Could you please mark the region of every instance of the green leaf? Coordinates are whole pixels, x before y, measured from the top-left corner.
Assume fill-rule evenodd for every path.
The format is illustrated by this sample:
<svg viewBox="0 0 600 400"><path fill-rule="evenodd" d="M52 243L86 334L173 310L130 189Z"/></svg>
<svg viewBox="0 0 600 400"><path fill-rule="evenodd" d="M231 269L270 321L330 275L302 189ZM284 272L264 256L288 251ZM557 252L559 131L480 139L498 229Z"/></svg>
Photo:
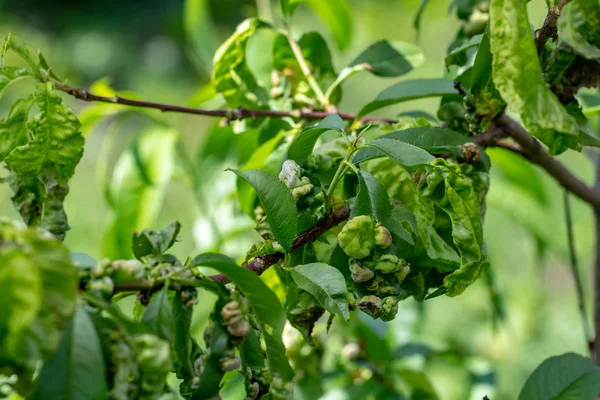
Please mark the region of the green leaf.
<svg viewBox="0 0 600 400"><path fill-rule="evenodd" d="M111 205L114 212L114 220L105 237L105 254L112 259L125 258L130 258L132 254L132 232L152 225L162 206L162 202L166 194L166 189L172 175L175 164L175 149L177 138L177 133L171 129L161 128L155 128L139 136L130 149L119 158L114 170L110 188Z"/></svg>
<svg viewBox="0 0 600 400"><path fill-rule="evenodd" d="M459 156L462 152L462 146L469 141L468 138L461 134L445 128L435 127L417 127L394 132L381 136L378 139L386 138L396 140L413 145L433 154L452 153ZM366 148L360 150L354 157L353 162L358 163L384 155L381 152L373 148Z"/></svg>
<svg viewBox="0 0 600 400"><path fill-rule="evenodd" d="M409 244L414 245L414 243L412 232L417 233L417 229L415 217L406 207L396 206L391 209L391 215L384 225L389 229L391 233ZM405 228L404 223L408 223L411 228L410 232Z"/></svg>
<svg viewBox="0 0 600 400"><path fill-rule="evenodd" d="M35 95L36 103L41 112L28 126L30 139L27 143L15 148L6 156L5 161L10 173L9 182L15 194L12 199L15 206L28 225L40 225L61 239L69 228L62 203L68 191L67 182L72 176L77 165L83 154L84 139L81 134L80 123L70 109L63 105L60 97L55 94L53 85L49 83L37 87Z"/></svg>
<svg viewBox="0 0 600 400"><path fill-rule="evenodd" d="M212 16L210 15L209 4L209 0L185 0L184 7L184 26L187 40L191 46L194 53L198 58L198 66L205 72L209 72L209 67L211 64L212 58L215 51L215 40L216 34Z"/></svg>
<svg viewBox="0 0 600 400"><path fill-rule="evenodd" d="M271 228L275 237L284 249L289 252L297 232L297 214L296 203L289 189L275 176L267 172L259 170L246 170L242 171L233 169L228 169L248 182L255 190L262 204Z"/></svg>
<svg viewBox="0 0 600 400"><path fill-rule="evenodd" d="M418 8L413 20L413 26L416 31L417 31L417 36L420 32L420 28L422 16L424 11L430 0L421 0L421 1Z"/></svg>
<svg viewBox="0 0 600 400"><path fill-rule="evenodd" d="M452 81L445 79L417 79L400 82L384 90L372 101L363 107L357 117L361 117L381 108L407 101L416 99L432 97L458 95L458 93Z"/></svg>
<svg viewBox="0 0 600 400"><path fill-rule="evenodd" d="M288 159L296 161L299 165L303 165L307 162L308 158L312 153L315 145L320 136L324 133L333 130L344 134L344 122L336 113L328 116L316 126L307 128L297 135L292 142L288 150L287 155Z"/></svg>
<svg viewBox="0 0 600 400"><path fill-rule="evenodd" d="M174 336L172 346L181 363L188 374L193 375L193 367L191 358L192 340L190 333L192 314L192 308L185 305L182 301L180 292L176 292L172 306L172 312L174 324Z"/></svg>
<svg viewBox="0 0 600 400"><path fill-rule="evenodd" d="M175 325L171 308L167 294L168 289L165 287L154 296L143 315L141 322L147 326L150 332L172 343L172 341L176 334Z"/></svg>
<svg viewBox="0 0 600 400"><path fill-rule="evenodd" d="M278 374L286 381L290 381L294 375L287 358L282 340L282 334L286 319L284 310L276 295L271 290L259 277L252 272L236 265L234 261L224 255L207 253L196 257L191 261L191 265L198 266L207 266L213 268L227 276L244 294L250 302L262 331L266 343L267 361L271 374Z"/></svg>
<svg viewBox="0 0 600 400"><path fill-rule="evenodd" d="M145 256L152 254L157 255L165 253L168 249L172 247L176 241L182 225L177 221L176 221L159 231L153 231L145 228L142 232L134 232L132 240L132 250L136 258L140 259Z"/></svg>
<svg viewBox="0 0 600 400"><path fill-rule="evenodd" d="M409 43L397 41L380 40L371 45L349 64L349 67L359 66L377 76L386 77L397 77L405 74L418 67L424 63L425 57L421 49L416 45Z"/></svg>
<svg viewBox="0 0 600 400"><path fill-rule="evenodd" d="M4 39L0 45L0 65L4 66L4 59L8 50L12 50L22 58L29 66L31 74L40 80L44 77L40 69L41 69L42 65L39 52L30 45L26 43L19 37L11 33L9 33Z"/></svg>
<svg viewBox="0 0 600 400"><path fill-rule="evenodd" d="M350 316L349 312L346 286L344 277L339 270L329 265L322 263L313 263L294 267L291 271L292 277L298 286L315 296L321 306L331 313L338 315L348 321Z"/></svg>
<svg viewBox="0 0 600 400"><path fill-rule="evenodd" d="M249 109L264 108L267 99L267 95L264 89L260 87L246 61L246 45L251 36L260 28L267 27L266 23L254 18L243 21L237 28L235 33L220 46L215 54L213 62L214 66L211 81L217 92L222 94L229 108L245 107Z"/></svg>
<svg viewBox="0 0 600 400"><path fill-rule="evenodd" d="M426 164L434 160L436 158L427 152L411 144L396 139L388 138L378 138L368 143L368 145L376 149L402 166L412 166Z"/></svg>
<svg viewBox="0 0 600 400"><path fill-rule="evenodd" d="M540 364L528 379L520 393L519 400L560 400L579 399L583 400L587 399L592 400L600 393L600 368L590 359L574 353L567 353L559 356L550 357Z"/></svg>
<svg viewBox="0 0 600 400"><path fill-rule="evenodd" d="M35 100L31 96L27 98L17 100L12 106L6 119L0 121L0 162L4 160L7 155L16 147L24 145L28 142L28 132L27 123L29 112Z"/></svg>
<svg viewBox="0 0 600 400"><path fill-rule="evenodd" d="M493 80L499 92L511 110L519 114L523 123L530 133L546 144L552 154L560 154L569 148L579 149L578 137L579 131L576 121L567 112L553 93L547 87L543 78L526 11L526 4L518 0L495 0L490 7L490 43L493 56Z"/></svg>
<svg viewBox="0 0 600 400"><path fill-rule="evenodd" d="M105 364L98 334L90 317L83 307L77 307L71 321L66 329L58 349L54 355L43 367L37 380L37 388L34 398L42 400L85 400L106 399L108 389L105 376Z"/></svg>
<svg viewBox="0 0 600 400"><path fill-rule="evenodd" d="M280 3L282 11L285 17L290 18L293 14L295 10L304 0L280 0Z"/></svg>
<svg viewBox="0 0 600 400"><path fill-rule="evenodd" d="M364 171L359 171L358 175L359 181L359 190L353 205L350 218L361 215L373 216L375 220L385 225L391 216L390 200L384 187L380 184L378 180L370 174Z"/></svg>
<svg viewBox="0 0 600 400"><path fill-rule="evenodd" d="M20 80L27 78L34 78L31 72L25 68L19 67L6 66L0 68L0 97L1 97L5 89L12 84Z"/></svg>
<svg viewBox="0 0 600 400"><path fill-rule="evenodd" d="M502 149L489 149L489 153L494 163L494 167L499 169L501 173L508 181L521 189L528 194L541 205L544 206L548 204L548 197L544 185L536 168L529 162L519 155L513 153Z"/></svg>
<svg viewBox="0 0 600 400"><path fill-rule="evenodd" d="M581 56L591 60L600 60L600 6L597 0L574 0L567 3L560 12L560 17L557 22L558 34L561 41L566 43L570 46Z"/></svg>
<svg viewBox="0 0 600 400"><path fill-rule="evenodd" d="M330 0L326 1L318 0L304 0L313 10L328 26L335 42L337 46L341 51L347 48L351 41L352 37L352 10L347 0ZM298 0L289 2L293 4L298 2Z"/></svg>
<svg viewBox="0 0 600 400"><path fill-rule="evenodd" d="M478 47L484 35L480 34L476 35L465 41L457 47L452 50L445 58L445 64L447 68L453 65L464 66L468 61L468 51L473 48Z"/></svg>

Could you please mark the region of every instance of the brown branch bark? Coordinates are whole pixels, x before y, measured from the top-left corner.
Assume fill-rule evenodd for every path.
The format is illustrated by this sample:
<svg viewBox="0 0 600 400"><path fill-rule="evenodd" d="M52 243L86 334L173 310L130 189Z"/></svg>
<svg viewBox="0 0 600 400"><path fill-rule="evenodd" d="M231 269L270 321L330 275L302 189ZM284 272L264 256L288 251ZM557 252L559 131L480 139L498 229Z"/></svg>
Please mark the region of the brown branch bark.
<svg viewBox="0 0 600 400"><path fill-rule="evenodd" d="M525 155L533 162L537 164L541 167L549 174L562 186L567 190L594 207L600 207L600 191L590 187L576 177L559 162L546 151L543 146L518 123L505 115L502 115L497 121L498 126L505 130L520 146Z"/></svg>
<svg viewBox="0 0 600 400"><path fill-rule="evenodd" d="M321 235L349 218L350 214L350 209L348 205L343 205L333 211L321 221L295 237L294 241L291 248L292 252L299 249L304 245L315 241ZM282 253L271 254L255 258L244 267L260 275L268 268L282 261L285 255ZM139 291L156 290L163 286L162 282L157 283L150 280L127 284L115 285L113 293ZM209 277L217 282L226 283L230 282L228 278L222 274L218 274Z"/></svg>
<svg viewBox="0 0 600 400"><path fill-rule="evenodd" d="M251 110L243 108L231 110L208 110L167 104L129 99L124 97L116 96L109 97L96 95L85 90L74 88L65 84L54 82L56 88L78 99L89 102L100 102L124 105L134 107L155 109L165 112L172 112L225 118L228 120L255 119L261 117L274 117L278 118L289 117L297 119L306 119L313 120L322 119L332 114L333 112L308 110L294 110L290 111L272 110L267 109L261 110ZM396 123L396 120L376 117L363 117L360 121L364 123L372 121L389 124ZM352 121L358 120L355 114L336 111L334 113L339 115L343 120Z"/></svg>
<svg viewBox="0 0 600 400"><path fill-rule="evenodd" d="M555 43L558 39L558 35L557 32L556 23L562 9L570 0L562 0L553 8L549 8L548 13L541 28L535 31L535 43L538 54L540 54L543 52L546 42L551 38Z"/></svg>

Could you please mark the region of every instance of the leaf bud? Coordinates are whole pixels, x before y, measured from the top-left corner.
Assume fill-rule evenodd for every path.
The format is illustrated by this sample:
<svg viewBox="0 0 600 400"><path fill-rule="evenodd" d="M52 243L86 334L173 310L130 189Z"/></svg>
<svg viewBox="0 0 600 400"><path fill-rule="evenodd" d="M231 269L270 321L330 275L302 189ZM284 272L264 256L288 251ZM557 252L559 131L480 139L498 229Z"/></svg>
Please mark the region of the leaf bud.
<svg viewBox="0 0 600 400"><path fill-rule="evenodd" d="M349 268L351 272L351 277L354 282L361 283L368 281L373 278L374 274L372 270L367 267L363 267L357 263L352 263Z"/></svg>
<svg viewBox="0 0 600 400"><path fill-rule="evenodd" d="M390 246L392 242L392 238L391 234L388 229L384 227L380 222L376 226L375 231L376 229L375 236L375 244L381 247L386 248Z"/></svg>

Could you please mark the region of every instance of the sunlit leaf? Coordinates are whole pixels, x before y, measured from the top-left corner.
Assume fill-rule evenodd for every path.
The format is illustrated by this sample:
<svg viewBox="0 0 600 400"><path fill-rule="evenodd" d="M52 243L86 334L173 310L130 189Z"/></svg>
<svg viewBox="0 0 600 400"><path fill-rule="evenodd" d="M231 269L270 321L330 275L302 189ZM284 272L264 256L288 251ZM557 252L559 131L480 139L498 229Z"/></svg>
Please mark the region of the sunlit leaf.
<svg viewBox="0 0 600 400"><path fill-rule="evenodd" d="M371 45L349 64L349 67L361 66L375 75L383 77L396 77L407 73L413 69L418 67L424 63L425 57L421 49L417 46L410 43L395 41L381 40Z"/></svg>
<svg viewBox="0 0 600 400"><path fill-rule="evenodd" d="M468 51L473 48L478 47L482 39L483 35L479 34L481 35L476 35L469 39L465 41L459 46L455 48L445 57L445 61L446 67L453 65L463 66L467 64L468 58Z"/></svg>
<svg viewBox="0 0 600 400"><path fill-rule="evenodd" d="M0 68L0 97L1 97L5 89L12 84L20 80L28 78L34 78L31 72L25 68L19 67L6 66Z"/></svg>
<svg viewBox="0 0 600 400"><path fill-rule="evenodd" d="M0 161L3 161L6 156L16 147L26 144L28 140L28 129L27 125L29 112L34 103L33 97L26 98L17 100L12 106L6 119L0 121Z"/></svg>
<svg viewBox="0 0 600 400"><path fill-rule="evenodd" d="M600 6L597 0L574 0L569 2L562 8L557 24L559 38L570 46L580 55L588 59L595 60L600 60Z"/></svg>
<svg viewBox="0 0 600 400"><path fill-rule="evenodd" d="M380 184L378 180L370 174L364 171L359 171L358 175L359 181L359 189L355 200L352 206L351 218L360 215L365 215L372 216L378 222L385 224L391 216L390 200L384 187Z"/></svg>
<svg viewBox="0 0 600 400"><path fill-rule="evenodd" d="M429 163L435 159L432 155L418 147L400 140L389 138L379 138L369 142L369 146L374 148L401 165L406 166L412 166Z"/></svg>

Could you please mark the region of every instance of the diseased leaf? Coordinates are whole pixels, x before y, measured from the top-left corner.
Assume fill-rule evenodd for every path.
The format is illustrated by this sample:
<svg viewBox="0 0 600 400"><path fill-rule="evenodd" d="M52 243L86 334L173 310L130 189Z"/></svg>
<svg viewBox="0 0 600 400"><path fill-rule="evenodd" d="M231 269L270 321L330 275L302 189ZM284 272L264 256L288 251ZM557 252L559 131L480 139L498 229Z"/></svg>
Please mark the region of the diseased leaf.
<svg viewBox="0 0 600 400"><path fill-rule="evenodd" d="M62 99L55 93L52 83L38 85L35 94L35 101L41 113L28 126L31 138L27 143L15 148L6 156L5 161L10 172L9 183L15 194L11 199L27 225L38 225L54 234L57 238L62 239L69 228L63 206L63 202L68 190L67 184L83 154L84 140L81 133L81 125L72 111L62 104Z"/></svg>
<svg viewBox="0 0 600 400"><path fill-rule="evenodd" d="M333 130L343 133L345 128L343 121L337 114L333 114L326 117L322 122L315 126L307 128L296 136L292 142L288 150L287 157L288 159L296 161L299 165L303 165L307 162L308 158L312 153L315 145L320 136L325 132Z"/></svg>
<svg viewBox="0 0 600 400"><path fill-rule="evenodd" d="M164 339L171 343L176 335L176 329L171 307L167 294L167 288L165 287L154 296L143 315L141 322L146 325L151 333Z"/></svg>
<svg viewBox="0 0 600 400"><path fill-rule="evenodd" d="M397 77L405 74L418 67L424 63L425 57L421 49L417 46L410 43L396 41L380 40L371 45L349 64L347 68L359 66L377 76L386 77Z"/></svg>
<svg viewBox="0 0 600 400"><path fill-rule="evenodd" d="M29 112L35 100L31 96L27 98L17 100L12 106L6 119L0 121L0 162L4 160L7 155L16 147L24 145L28 142L28 130L27 123Z"/></svg>
<svg viewBox="0 0 600 400"><path fill-rule="evenodd" d="M446 79L417 79L400 82L384 90L373 100L363 107L357 117L361 117L381 108L407 101L421 98L456 95L457 99L460 98L457 91L454 87L454 83Z"/></svg>
<svg viewBox="0 0 600 400"><path fill-rule="evenodd" d="M247 181L255 190L262 204L271 228L276 239L286 251L290 250L296 234L298 225L296 203L289 189L275 176L267 172L259 170L242 170L228 169Z"/></svg>
<svg viewBox="0 0 600 400"><path fill-rule="evenodd" d="M0 97L1 97L5 89L12 84L20 80L28 78L34 78L31 72L25 68L19 67L6 66L0 68Z"/></svg>
<svg viewBox="0 0 600 400"><path fill-rule="evenodd" d="M528 379L525 384L519 395L519 400L552 400L587 399L591 400L600 393L600 368L590 359L574 353L568 353L558 356L550 357L540 364Z"/></svg>
<svg viewBox="0 0 600 400"><path fill-rule="evenodd" d="M19 37L11 33L9 33L3 40L0 46L0 65L4 66L4 60L6 53L10 50L14 51L17 54L28 64L30 73L39 80L43 78L42 71L41 72L42 65L41 54L30 45L26 43Z"/></svg>
<svg viewBox="0 0 600 400"><path fill-rule="evenodd" d="M88 314L83 307L77 307L71 321L67 327L57 350L53 357L43 365L37 380L37 387L34 398L42 400L81 400L85 399L94 400L106 399L108 389L105 374L105 363L99 338L93 323Z"/></svg>
<svg viewBox="0 0 600 400"><path fill-rule="evenodd" d="M190 264L194 266L207 266L213 268L227 276L244 294L250 302L262 331L266 343L267 361L271 374L279 374L284 381L290 381L294 375L287 358L282 340L282 334L286 319L284 310L277 297L256 274L246 269L240 267L231 259L223 255L211 253L206 253L195 257Z"/></svg>
<svg viewBox="0 0 600 400"><path fill-rule="evenodd" d="M493 56L493 80L498 90L510 109L519 114L523 123L530 133L547 145L551 154L559 154L570 148L579 149L578 137L579 131L576 121L567 112L553 93L547 87L543 78L526 11L526 4L519 0L494 0L490 6L490 43Z"/></svg>
<svg viewBox="0 0 600 400"><path fill-rule="evenodd" d="M600 60L600 5L597 0L572 0L565 5L562 9L557 23L558 35L561 41L566 43L570 46L581 56L591 60Z"/></svg>
<svg viewBox="0 0 600 400"><path fill-rule="evenodd" d="M412 166L429 163L435 159L431 154L411 144L396 139L388 138L378 138L368 143L368 145L374 148L383 154L392 159L399 164L403 166Z"/></svg>
<svg viewBox="0 0 600 400"><path fill-rule="evenodd" d="M386 138L400 141L420 148L432 154L452 153L459 156L462 152L462 145L468 142L468 138L461 134L445 128L437 127L417 127L394 132L381 136L378 139ZM382 156L383 153L374 148L367 148L359 150L352 161L358 163L374 158Z"/></svg>
<svg viewBox="0 0 600 400"><path fill-rule="evenodd" d="M344 277L339 270L329 265L322 263L313 263L294 267L291 272L292 277L298 286L315 296L321 306L331 313L338 315L348 321L350 316L349 312L346 286Z"/></svg>
<svg viewBox="0 0 600 400"><path fill-rule="evenodd" d="M111 203L114 213L114 220L106 234L104 245L106 255L113 259L132 257L132 232L152 225L154 220L161 208L163 199L166 194L166 187L171 178L175 164L175 149L177 138L177 133L171 129L157 128L141 134L133 144L129 151L123 154L118 161L114 170L110 190Z"/></svg>
<svg viewBox="0 0 600 400"><path fill-rule="evenodd" d="M250 109L264 108L267 98L264 88L260 87L246 61L246 46L249 39L259 28L268 27L266 23L254 18L243 21L237 28L235 33L217 49L213 61L214 67L211 80L217 92L222 94L230 108L244 107Z"/></svg>

